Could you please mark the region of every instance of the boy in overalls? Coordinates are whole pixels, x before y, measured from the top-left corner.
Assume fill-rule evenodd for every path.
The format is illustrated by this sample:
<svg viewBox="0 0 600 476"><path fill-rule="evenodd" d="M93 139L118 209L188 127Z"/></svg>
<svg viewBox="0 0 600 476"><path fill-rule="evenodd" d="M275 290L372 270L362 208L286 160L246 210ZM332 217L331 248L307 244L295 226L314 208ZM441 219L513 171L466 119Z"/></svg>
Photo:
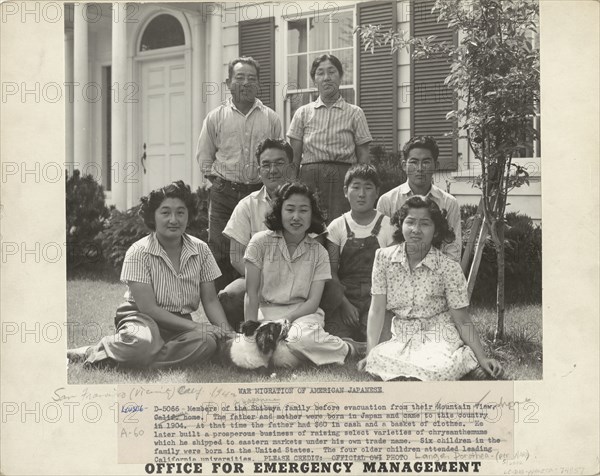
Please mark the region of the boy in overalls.
<svg viewBox="0 0 600 476"><path fill-rule="evenodd" d="M327 248L330 256L332 279L326 285L322 301L323 307L326 311L325 328L331 334L360 341L366 341L367 317L371 299L371 275L376 249L389 246L393 243L394 226L390 223L390 218L375 209L375 203L379 194L380 181L375 166L364 164L358 164L349 169L344 178L344 195L349 201L351 210L332 221L328 228ZM382 338L390 331L384 326Z"/></svg>

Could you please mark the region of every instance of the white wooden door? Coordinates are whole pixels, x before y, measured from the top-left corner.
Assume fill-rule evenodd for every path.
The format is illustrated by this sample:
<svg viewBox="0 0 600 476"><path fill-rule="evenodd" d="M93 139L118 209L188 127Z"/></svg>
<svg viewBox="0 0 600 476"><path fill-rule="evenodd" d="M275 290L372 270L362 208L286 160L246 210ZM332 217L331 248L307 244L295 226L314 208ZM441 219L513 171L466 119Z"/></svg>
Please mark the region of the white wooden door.
<svg viewBox="0 0 600 476"><path fill-rule="evenodd" d="M141 163L142 193L145 195L152 190L179 179L189 184L191 179L191 171L193 159L190 152L191 116L190 112L191 102L186 85L186 71L185 58L181 57L147 61L142 62L140 87L141 95L141 112L140 157L145 153L145 159Z"/></svg>

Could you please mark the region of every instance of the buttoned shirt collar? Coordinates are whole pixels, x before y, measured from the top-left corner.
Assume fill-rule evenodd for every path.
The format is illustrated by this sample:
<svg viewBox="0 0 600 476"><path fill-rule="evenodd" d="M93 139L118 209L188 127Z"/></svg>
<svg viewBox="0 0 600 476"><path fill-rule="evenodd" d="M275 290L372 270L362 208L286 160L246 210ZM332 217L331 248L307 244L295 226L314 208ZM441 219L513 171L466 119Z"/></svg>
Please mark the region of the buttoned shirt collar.
<svg viewBox="0 0 600 476"><path fill-rule="evenodd" d="M263 202L267 203L270 207L272 207L273 201L269 195L267 189L265 185L263 185L256 195L252 197L256 202Z"/></svg>
<svg viewBox="0 0 600 476"><path fill-rule="evenodd" d="M161 257L169 266L174 273L177 274L174 269L165 249L161 245L156 236L156 232L151 233L145 250L150 254ZM188 260L191 256L198 255L198 251L187 234L184 233L182 237L183 240L180 263L180 269L183 269Z"/></svg>
<svg viewBox="0 0 600 476"><path fill-rule="evenodd" d="M430 189L425 196L429 196L430 195L438 199L442 200L444 197L439 188L432 183ZM401 184L399 190L401 194L407 196L411 196L415 195L411 189L407 180L405 183Z"/></svg>
<svg viewBox="0 0 600 476"><path fill-rule="evenodd" d="M292 256L290 257L288 248L282 230L273 231L269 229L268 234L278 239L278 246L281 252L285 259L289 262L295 261L302 256L305 252L309 251L310 247L314 242L313 238L307 234L301 242L299 243Z"/></svg>
<svg viewBox="0 0 600 476"><path fill-rule="evenodd" d="M335 103L333 103L330 107L344 108L343 107L345 101L340 94ZM323 101L320 95L315 102L314 100L314 107L315 109L321 107L328 107L324 102Z"/></svg>
<svg viewBox="0 0 600 476"><path fill-rule="evenodd" d="M247 114L242 113L235 105L232 98L230 96L226 101L226 106L230 107L235 111L236 111L245 116L249 116L254 110L258 108L262 108L264 106L262 102L257 98L256 97L253 105L250 109Z"/></svg>
<svg viewBox="0 0 600 476"><path fill-rule="evenodd" d="M266 202L270 204L272 203L271 197L269 195L267 189L265 185L263 185L254 198L254 199L258 201L262 201Z"/></svg>
<svg viewBox="0 0 600 476"><path fill-rule="evenodd" d="M424 266L434 271L438 268L441 252L432 245L429 251L422 261L418 263L415 269ZM398 245L391 258L391 262L396 262L401 264L406 270L410 270L408 259L406 252L406 242Z"/></svg>

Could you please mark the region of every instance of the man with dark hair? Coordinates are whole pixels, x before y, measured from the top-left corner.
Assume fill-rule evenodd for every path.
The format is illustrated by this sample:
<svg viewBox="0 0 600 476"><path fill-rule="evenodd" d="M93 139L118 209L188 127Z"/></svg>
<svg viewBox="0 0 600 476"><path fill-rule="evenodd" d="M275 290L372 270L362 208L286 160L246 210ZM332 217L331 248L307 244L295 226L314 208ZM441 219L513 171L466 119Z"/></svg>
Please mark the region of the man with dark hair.
<svg viewBox="0 0 600 476"><path fill-rule="evenodd" d="M377 205L377 210L391 218L394 214L411 196L418 195L429 196L446 214L447 220L455 235L454 242L444 245L442 251L455 260L460 262L461 254L461 230L460 209L456 198L432 184L432 177L438 165L439 148L435 140L429 136L417 136L410 139L404 146L402 150L403 154L402 167L407 176L407 181L381 196Z"/></svg>
<svg viewBox="0 0 600 476"><path fill-rule="evenodd" d="M295 112L288 130L287 135L294 150L294 161L299 170L299 178L319 196L319 207L325 212L327 224L349 210L343 191L343 178L350 167L356 163L370 163L369 146L372 140L364 112L360 107L346 102L342 96L340 88L344 73L340 60L333 55L325 54L316 58L313 62L310 71L311 78L319 93L317 100L301 107Z"/></svg>
<svg viewBox="0 0 600 476"><path fill-rule="evenodd" d="M329 333L342 337L351 337L359 341L366 341L367 320L371 297L371 273L377 249L393 245L394 226L390 223L390 218L375 209L375 204L379 195L380 180L376 168L368 164L359 164L350 168L344 177L344 194L350 205L350 211L333 220L328 227L327 248L330 258L332 280L326 283L321 306L325 311L325 328ZM382 335L389 339L389 333L385 328Z"/></svg>
<svg viewBox="0 0 600 476"><path fill-rule="evenodd" d="M260 190L252 193L240 201L236 206L223 232L230 241L230 258L232 266L242 277L232 282L219 293L219 298L229 321L234 328L244 320L244 296L246 288L245 277L245 264L243 258L247 246L252 236L257 232L266 230L265 218L271 209L271 201L280 185L295 178L295 168L293 164L293 151L290 145L286 141L279 139L266 139L259 144L255 154L261 180L263 185Z"/></svg>
<svg viewBox="0 0 600 476"><path fill-rule="evenodd" d="M228 256L229 244L227 238L223 236L223 231L236 204L249 194L262 188L254 157L254 153L259 142L267 138L282 138L282 129L280 120L275 112L266 106L258 99L260 66L252 57L240 57L231 61L228 66L229 77L225 82L232 96L225 103L208 113L204 121L197 145L196 158L203 174L208 181L205 186L210 192L208 243L223 274L216 284L217 290L221 289L235 278L235 273L229 262Z"/></svg>

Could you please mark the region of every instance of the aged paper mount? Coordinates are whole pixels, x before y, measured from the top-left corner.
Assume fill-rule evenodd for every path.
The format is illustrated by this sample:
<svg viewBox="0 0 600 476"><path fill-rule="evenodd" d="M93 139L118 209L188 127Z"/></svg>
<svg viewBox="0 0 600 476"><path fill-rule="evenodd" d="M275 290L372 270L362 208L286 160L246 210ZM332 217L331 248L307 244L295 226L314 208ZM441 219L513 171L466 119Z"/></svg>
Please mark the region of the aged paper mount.
<svg viewBox="0 0 600 476"><path fill-rule="evenodd" d="M381 384L391 412L392 401L476 401L489 391L512 402L534 402L538 409L534 421L511 420L512 451L493 461L481 460L480 474L593 474L598 472L599 411L598 374L598 237L598 154L598 3L593 1L567 1L541 0L543 159L544 293L544 376L542 381L475 384L463 383ZM128 398L132 389L109 386L69 386L66 381L65 360L66 336L43 335L45 323L65 324L66 298L64 260L54 263L36 257L35 252L8 258L3 251L1 269L1 300L2 338L0 354L2 414L0 472L7 475L60 474L147 474L143 463L125 463L121 452L147 454L152 448L147 444L124 443L123 424L115 423L115 417L128 403L157 407L187 404L199 390L222 393L210 399L221 405L239 397L239 386L231 384L216 386L183 386L190 391L169 399L168 392L177 392L180 386L150 387L155 393ZM51 22L33 14L21 16L23 9L54 8L58 3L12 2L1 4L1 79L3 87L10 82L29 89L35 84L64 84L64 40L62 20ZM34 93L24 97L3 95L1 107L1 163L14 162L31 171L38 163L64 163L65 100L51 102ZM16 243L24 250L35 250L35 243L64 243L64 181L36 180L35 172L16 180L1 178L1 243ZM375 400L369 393L351 399L344 393L321 402L350 400L363 404ZM12 336L5 334L6 323L17 323L30 331ZM367 474L360 461L350 466L352 474ZM258 469L244 462L241 472L250 474ZM211 462L204 462L202 473L213 474ZM283 404L300 398L277 397ZM301 396L302 404L311 405L313 400ZM18 14L6 15L7 9L17 8ZM214 474L227 474L222 466Z"/></svg>

